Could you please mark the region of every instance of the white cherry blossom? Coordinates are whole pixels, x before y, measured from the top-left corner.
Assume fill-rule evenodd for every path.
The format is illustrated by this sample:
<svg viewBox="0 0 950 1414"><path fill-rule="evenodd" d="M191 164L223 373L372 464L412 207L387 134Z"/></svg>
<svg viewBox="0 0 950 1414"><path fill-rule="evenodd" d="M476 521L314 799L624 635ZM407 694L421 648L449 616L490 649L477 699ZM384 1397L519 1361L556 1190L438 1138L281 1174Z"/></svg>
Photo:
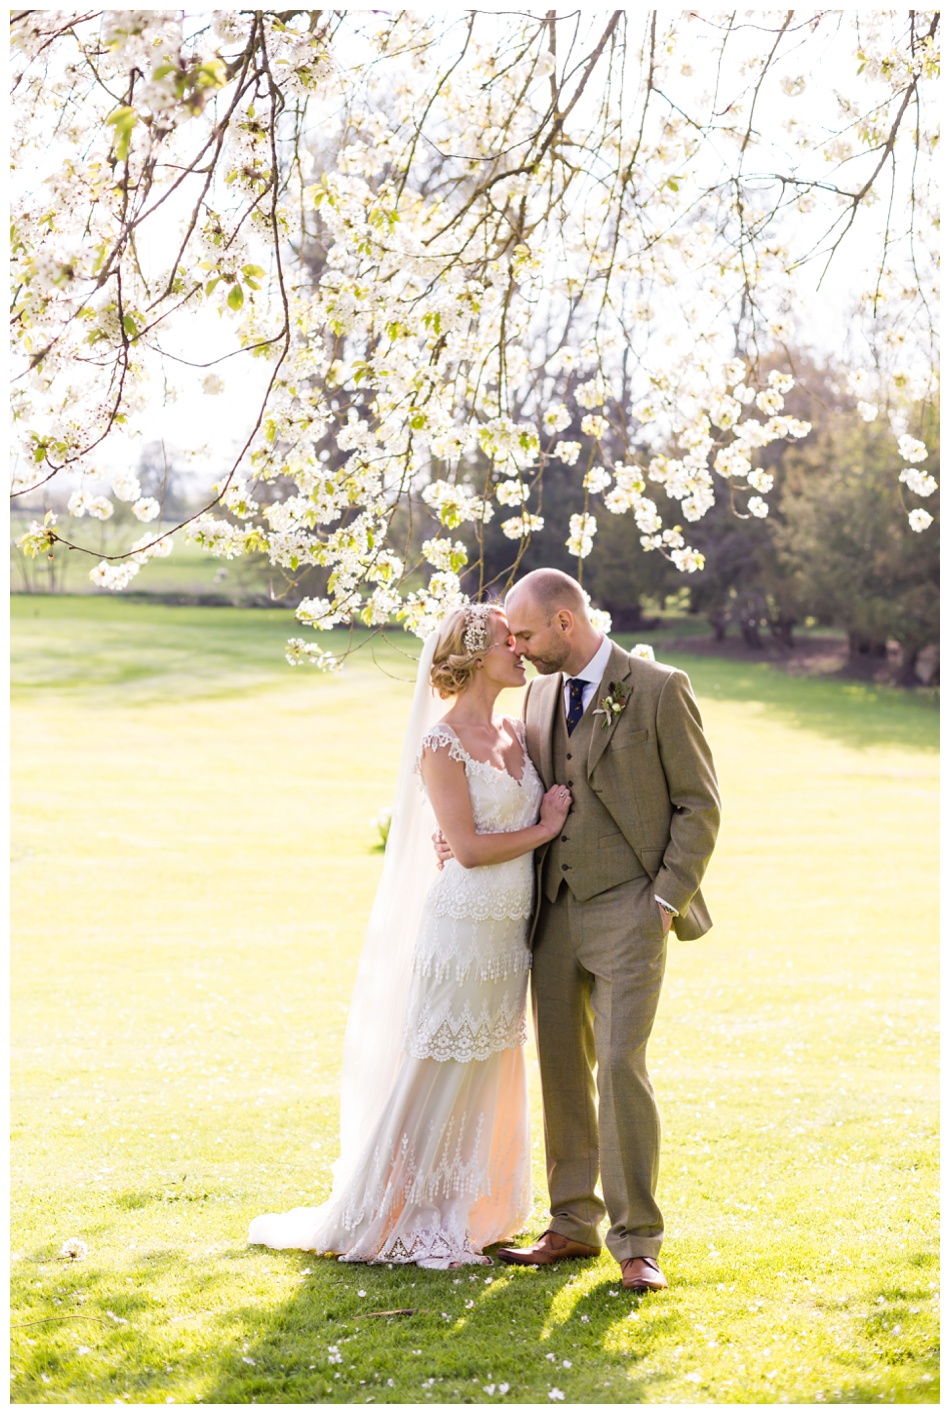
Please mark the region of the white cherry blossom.
<svg viewBox="0 0 950 1414"><path fill-rule="evenodd" d="M205 25L186 11L26 12L14 13L10 58L15 89L11 210L17 497L42 484L62 485L70 518L111 516L114 502L90 490L99 447L138 429L149 401L173 401L176 387L221 401L239 360L267 376L235 439L239 450L183 538L224 559L257 552L292 578L309 565L325 571L325 598L303 610L308 627L400 620L421 635L468 593L461 575L498 507L518 508L500 527L512 544L545 530L583 560L596 544L592 495L613 515L632 515L643 546L692 574L703 562L681 533L724 496L743 514L766 516L773 475L756 464L763 448L810 432L782 406L795 384L790 340L808 329L806 273L815 251L857 283L847 391L869 422L883 409L904 463L926 460L913 405L936 393L928 314L935 292L937 11L824 13L791 35L763 11L761 53L752 56L731 39L720 55L702 12L656 10L654 44L642 53L620 11L555 17L558 45L533 13L472 11L210 12ZM889 230L885 261L848 262L859 214L892 189L905 226ZM173 541L140 537L92 571L94 584L119 589ZM542 490L550 467L572 474L582 513L558 525ZM144 522L162 512L128 469L111 476L111 495ZM70 527L46 518L20 538L24 554L59 553ZM222 357L187 344L193 313L221 327ZM815 103L827 46L845 61L834 72L839 111ZM293 639L289 659L334 668L333 656ZM918 495L932 495L933 478L906 467L901 480ZM748 109L751 73L762 101ZM422 528L406 549L406 523Z"/></svg>
<svg viewBox="0 0 950 1414"><path fill-rule="evenodd" d="M905 461L918 462L925 460L928 454L925 443L905 433L898 438L898 449L901 456Z"/></svg>

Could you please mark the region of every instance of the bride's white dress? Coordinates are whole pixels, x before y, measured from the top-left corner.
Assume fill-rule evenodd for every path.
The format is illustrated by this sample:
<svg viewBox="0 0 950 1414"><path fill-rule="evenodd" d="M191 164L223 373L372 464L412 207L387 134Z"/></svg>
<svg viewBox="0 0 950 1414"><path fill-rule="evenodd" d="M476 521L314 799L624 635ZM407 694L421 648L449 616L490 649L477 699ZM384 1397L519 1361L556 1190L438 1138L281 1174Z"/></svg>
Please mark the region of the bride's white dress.
<svg viewBox="0 0 950 1414"><path fill-rule="evenodd" d="M436 877L425 898L415 947L403 1046L388 1105L345 1171L336 1172L331 1196L323 1206L258 1217L250 1224L249 1243L337 1254L343 1260L445 1266L479 1261L482 1249L523 1229L531 1204L528 1100L524 1059L526 993L530 959L526 935L533 902L532 853L506 863L465 869L453 859ZM477 833L511 832L536 823L544 788L525 750L522 723L516 723L525 763L521 779L469 756L451 727L439 722L424 735L422 748L443 749L464 765Z"/></svg>

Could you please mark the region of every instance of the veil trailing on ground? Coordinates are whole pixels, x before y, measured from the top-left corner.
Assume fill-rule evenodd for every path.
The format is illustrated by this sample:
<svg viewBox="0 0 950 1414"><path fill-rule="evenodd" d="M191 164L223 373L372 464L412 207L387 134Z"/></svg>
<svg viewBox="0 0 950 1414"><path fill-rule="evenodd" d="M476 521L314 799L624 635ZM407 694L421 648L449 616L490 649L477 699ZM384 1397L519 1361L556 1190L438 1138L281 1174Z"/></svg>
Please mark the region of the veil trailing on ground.
<svg viewBox="0 0 950 1414"><path fill-rule="evenodd" d="M380 882L367 926L345 1033L341 1085L340 1158L334 1166L335 1185L359 1157L367 1135L380 1117L390 1095L402 1048L414 950L425 895L435 876L436 865L431 836L437 824L415 768L422 738L446 708L429 683L438 632L426 638L419 661L412 707L402 749L393 810Z"/></svg>

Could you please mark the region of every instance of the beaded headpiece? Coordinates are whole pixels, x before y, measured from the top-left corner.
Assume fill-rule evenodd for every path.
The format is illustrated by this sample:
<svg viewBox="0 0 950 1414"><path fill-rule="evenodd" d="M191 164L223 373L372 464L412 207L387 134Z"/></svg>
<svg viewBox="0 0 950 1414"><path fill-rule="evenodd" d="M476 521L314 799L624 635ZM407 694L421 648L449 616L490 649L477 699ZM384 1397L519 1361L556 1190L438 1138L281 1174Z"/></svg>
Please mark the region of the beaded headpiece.
<svg viewBox="0 0 950 1414"><path fill-rule="evenodd" d="M490 646L490 616L494 611L492 605L484 603L474 603L466 606L465 611L463 642L467 652L474 655L485 652Z"/></svg>

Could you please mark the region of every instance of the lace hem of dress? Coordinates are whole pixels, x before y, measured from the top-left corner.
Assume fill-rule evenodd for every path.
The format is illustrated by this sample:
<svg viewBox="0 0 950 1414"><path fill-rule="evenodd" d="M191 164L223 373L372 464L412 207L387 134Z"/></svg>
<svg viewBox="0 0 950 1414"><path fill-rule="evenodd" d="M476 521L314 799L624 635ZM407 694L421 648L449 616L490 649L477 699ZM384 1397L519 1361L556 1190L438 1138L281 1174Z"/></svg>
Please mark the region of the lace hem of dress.
<svg viewBox="0 0 950 1414"><path fill-rule="evenodd" d="M469 1232L465 1231L459 1236L432 1229L418 1229L410 1234L399 1234L380 1254L376 1261L398 1264L414 1263L419 1266L434 1269L447 1269L455 1265L486 1264L490 1260L474 1249Z"/></svg>

